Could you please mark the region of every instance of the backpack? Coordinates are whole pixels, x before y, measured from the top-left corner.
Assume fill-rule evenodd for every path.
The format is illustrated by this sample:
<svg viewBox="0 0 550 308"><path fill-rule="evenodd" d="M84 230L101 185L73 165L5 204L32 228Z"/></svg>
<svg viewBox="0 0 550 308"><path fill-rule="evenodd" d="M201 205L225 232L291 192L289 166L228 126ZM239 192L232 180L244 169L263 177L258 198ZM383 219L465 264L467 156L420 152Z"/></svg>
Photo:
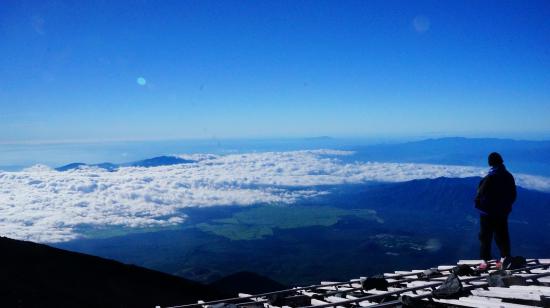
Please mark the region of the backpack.
<svg viewBox="0 0 550 308"><path fill-rule="evenodd" d="M508 271L503 270L499 270L489 274L488 281L490 287L509 287L512 285L527 285L526 279L524 277L511 275Z"/></svg>
<svg viewBox="0 0 550 308"><path fill-rule="evenodd" d="M456 266L452 269L452 273L454 273L459 276L469 276L480 275L474 271L471 267L465 264L461 264L463 265L458 265Z"/></svg>
<svg viewBox="0 0 550 308"><path fill-rule="evenodd" d="M266 296L270 305L282 307L283 306L299 307L304 306L311 306L311 300L308 296L304 295L298 295L288 296L292 294L286 292L282 293L271 294Z"/></svg>
<svg viewBox="0 0 550 308"><path fill-rule="evenodd" d="M444 275L435 268L431 268L427 270L426 270L419 274L419 278L422 279L426 279L426 280L431 278L443 276Z"/></svg>
<svg viewBox="0 0 550 308"><path fill-rule="evenodd" d="M513 270L521 268L526 267L527 263L525 258L521 256L517 256L513 257L506 257L502 265L502 268L506 270Z"/></svg>
<svg viewBox="0 0 550 308"><path fill-rule="evenodd" d="M432 292L433 298L444 299L456 299L464 294L463 289L462 283L458 277L455 273L451 273L448 277L446 281Z"/></svg>
<svg viewBox="0 0 550 308"><path fill-rule="evenodd" d="M389 285L388 280L384 279L382 275L378 275L371 277L367 277L366 279L361 281L362 289L367 290L374 289L387 291L387 289Z"/></svg>

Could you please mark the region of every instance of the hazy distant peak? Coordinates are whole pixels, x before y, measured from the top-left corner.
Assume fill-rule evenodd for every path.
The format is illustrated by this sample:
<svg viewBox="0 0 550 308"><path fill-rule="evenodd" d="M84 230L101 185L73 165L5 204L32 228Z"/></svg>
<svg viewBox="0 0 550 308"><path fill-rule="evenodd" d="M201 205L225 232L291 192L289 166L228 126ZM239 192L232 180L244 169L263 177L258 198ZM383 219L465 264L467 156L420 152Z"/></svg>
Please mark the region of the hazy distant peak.
<svg viewBox="0 0 550 308"><path fill-rule="evenodd" d="M52 168L43 164L37 164L30 167L23 169L22 172L36 173L39 172L48 172L52 171Z"/></svg>

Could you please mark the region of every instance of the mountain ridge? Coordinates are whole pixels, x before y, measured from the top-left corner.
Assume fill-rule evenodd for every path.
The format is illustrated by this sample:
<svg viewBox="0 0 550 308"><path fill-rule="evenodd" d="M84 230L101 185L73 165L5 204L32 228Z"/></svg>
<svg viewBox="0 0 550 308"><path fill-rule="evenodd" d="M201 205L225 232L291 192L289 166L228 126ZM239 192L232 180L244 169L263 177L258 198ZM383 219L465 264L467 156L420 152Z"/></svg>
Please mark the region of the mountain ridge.
<svg viewBox="0 0 550 308"><path fill-rule="evenodd" d="M165 155L167 156L159 156L151 158L128 163L116 164L108 162L93 164L82 163L80 162L72 163L55 168L55 170L62 172L77 169L84 167L95 167L109 171L115 171L121 167L153 167L162 166L192 163L196 161L181 158L177 156Z"/></svg>
<svg viewBox="0 0 550 308"><path fill-rule="evenodd" d="M0 307L150 307L173 304L192 303L202 299L214 299L226 296L226 294L206 285L149 269L85 254L63 250L46 245L0 237L0 273Z"/></svg>

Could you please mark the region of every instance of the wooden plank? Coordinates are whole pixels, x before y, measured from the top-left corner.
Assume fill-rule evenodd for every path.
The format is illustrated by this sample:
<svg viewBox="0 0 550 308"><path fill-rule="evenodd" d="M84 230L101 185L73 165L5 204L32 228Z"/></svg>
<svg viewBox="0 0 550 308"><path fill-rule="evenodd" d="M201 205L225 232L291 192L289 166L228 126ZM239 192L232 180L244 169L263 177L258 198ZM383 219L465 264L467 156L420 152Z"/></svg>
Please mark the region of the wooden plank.
<svg viewBox="0 0 550 308"><path fill-rule="evenodd" d="M345 298L334 296L329 296L324 298L326 302L336 303L348 300Z"/></svg>
<svg viewBox="0 0 550 308"><path fill-rule="evenodd" d="M436 302L453 305L461 307L477 307L498 308L525 308L533 306L519 305L521 304L505 303L499 302L471 297L462 297L457 300L449 299L434 299L435 303Z"/></svg>
<svg viewBox="0 0 550 308"><path fill-rule="evenodd" d="M346 291L351 290L353 289L349 287L345 287L339 286L340 287L333 286L329 286L331 287L319 287L315 289L319 290L334 291Z"/></svg>
<svg viewBox="0 0 550 308"><path fill-rule="evenodd" d="M450 270L453 269L456 265L441 265L436 268L440 271Z"/></svg>
<svg viewBox="0 0 550 308"><path fill-rule="evenodd" d="M375 303L367 301L361 301L360 303L359 301L359 306L364 307L373 306L378 304L379 303Z"/></svg>
<svg viewBox="0 0 550 308"><path fill-rule="evenodd" d="M489 290L482 290L476 289L471 291L472 294L478 296L498 298L515 299L527 300L536 301L540 301L540 295L550 295L550 293L540 292L542 291L536 291L516 289L495 287L489 287Z"/></svg>
<svg viewBox="0 0 550 308"><path fill-rule="evenodd" d="M378 295L379 294L384 294L389 292L387 291L372 289L371 289L366 291L365 292L365 293L370 294L374 294Z"/></svg>
<svg viewBox="0 0 550 308"><path fill-rule="evenodd" d="M470 295L468 296L460 297L464 300L472 300L483 301L487 301L495 303L502 303L502 299L496 298L479 297L477 296Z"/></svg>
<svg viewBox="0 0 550 308"><path fill-rule="evenodd" d="M312 298L311 301L311 305L314 306L323 305L329 303L327 302Z"/></svg>
<svg viewBox="0 0 550 308"><path fill-rule="evenodd" d="M409 276L416 275L423 272L423 270L414 270L412 271L395 271L395 274L400 275L404 275Z"/></svg>
<svg viewBox="0 0 550 308"><path fill-rule="evenodd" d="M529 290L536 291L540 291L545 293L548 292L550 293L550 287L544 286L529 285L527 286L512 285L511 287L510 285L510 289Z"/></svg>
<svg viewBox="0 0 550 308"><path fill-rule="evenodd" d="M435 302L444 304L457 306L460 307L490 307L492 306L483 305L485 304L481 302L475 303L451 299L434 299Z"/></svg>
<svg viewBox="0 0 550 308"><path fill-rule="evenodd" d="M407 287L414 287L426 285L433 284L433 281L412 281L407 283L406 282Z"/></svg>
<svg viewBox="0 0 550 308"><path fill-rule="evenodd" d="M392 278L395 277L406 277L415 276L424 271L417 270L415 271L396 271L393 273L383 273L384 277Z"/></svg>
<svg viewBox="0 0 550 308"><path fill-rule="evenodd" d="M309 292L304 290L302 290L298 292L309 297L318 296L322 296L321 294L313 292Z"/></svg>
<svg viewBox="0 0 550 308"><path fill-rule="evenodd" d="M378 304L378 303L366 301L358 302L359 306L364 307L372 306ZM351 299L351 300L359 298L351 295L347 295L346 298L347 299Z"/></svg>
<svg viewBox="0 0 550 308"><path fill-rule="evenodd" d="M389 287L388 286L387 291L381 291L385 293L389 292L400 291L404 289L405 288L395 287Z"/></svg>
<svg viewBox="0 0 550 308"><path fill-rule="evenodd" d="M550 273L550 269L534 269L530 271L533 273Z"/></svg>
<svg viewBox="0 0 550 308"><path fill-rule="evenodd" d="M340 282L326 281L321 281L320 283L321 285L334 284L332 285L337 284L345 284L344 282Z"/></svg>
<svg viewBox="0 0 550 308"><path fill-rule="evenodd" d="M457 264L460 265L478 265L484 261L482 260L459 260Z"/></svg>
<svg viewBox="0 0 550 308"><path fill-rule="evenodd" d="M501 307L510 308L517 308L534 307L530 305L517 304L505 302L501 302L500 300L496 300L491 298L489 299L485 299L473 296L468 296L470 297L463 297L459 298L459 301L465 302L474 303L478 305L477 307L494 307L503 308Z"/></svg>
<svg viewBox="0 0 550 308"><path fill-rule="evenodd" d="M415 293L411 291L404 292L399 295L407 295L413 297L421 295L430 294L431 294L431 291L421 290L417 290L416 293Z"/></svg>
<svg viewBox="0 0 550 308"><path fill-rule="evenodd" d="M468 283L471 285L484 285L488 283L485 281L472 281Z"/></svg>

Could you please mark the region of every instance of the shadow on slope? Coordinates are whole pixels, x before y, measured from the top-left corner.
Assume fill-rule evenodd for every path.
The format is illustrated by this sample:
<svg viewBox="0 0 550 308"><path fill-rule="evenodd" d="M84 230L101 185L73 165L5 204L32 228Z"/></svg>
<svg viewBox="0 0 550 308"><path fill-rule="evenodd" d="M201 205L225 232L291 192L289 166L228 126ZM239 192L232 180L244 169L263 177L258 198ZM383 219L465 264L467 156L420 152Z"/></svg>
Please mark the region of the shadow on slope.
<svg viewBox="0 0 550 308"><path fill-rule="evenodd" d="M0 307L147 307L193 303L200 299L213 299L227 296L213 288L178 277L147 269L79 253L71 252L35 243L15 240L2 237L0 241L0 273Z"/></svg>

